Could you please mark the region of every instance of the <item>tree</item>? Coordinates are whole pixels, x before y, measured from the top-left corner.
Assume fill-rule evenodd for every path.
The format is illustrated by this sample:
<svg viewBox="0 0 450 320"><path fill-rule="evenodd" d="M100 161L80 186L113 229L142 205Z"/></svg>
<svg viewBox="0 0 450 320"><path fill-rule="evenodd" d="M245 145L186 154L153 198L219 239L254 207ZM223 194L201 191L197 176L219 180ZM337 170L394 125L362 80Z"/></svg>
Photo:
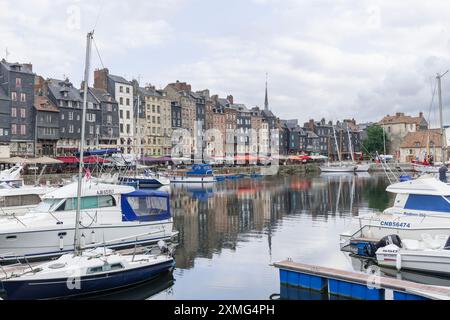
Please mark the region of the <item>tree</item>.
<svg viewBox="0 0 450 320"><path fill-rule="evenodd" d="M363 142L363 146L366 152L368 152L374 156L377 152L380 154L384 154L385 150L384 149L384 145L386 142L386 150L389 150L389 137L384 133L384 129L378 125L371 125L367 130L367 138ZM382 136L385 135L385 137Z"/></svg>

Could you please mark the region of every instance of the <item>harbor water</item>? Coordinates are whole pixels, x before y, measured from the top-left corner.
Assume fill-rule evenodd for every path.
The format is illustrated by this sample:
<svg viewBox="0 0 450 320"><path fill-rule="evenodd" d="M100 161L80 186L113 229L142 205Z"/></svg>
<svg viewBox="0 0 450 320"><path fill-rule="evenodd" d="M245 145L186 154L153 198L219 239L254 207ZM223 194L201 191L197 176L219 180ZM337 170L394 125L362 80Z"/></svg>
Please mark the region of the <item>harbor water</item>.
<svg viewBox="0 0 450 320"><path fill-rule="evenodd" d="M171 185L171 205L174 218L174 228L180 232L176 255L176 268L172 275L142 286L108 296L111 299L185 299L189 300L206 299L245 299L268 300L272 295L280 293L278 270L270 265L275 262L289 258L299 262L347 270L364 272L370 263L350 257L348 253L340 252L339 234L348 228L351 218L359 214L381 211L393 204L394 197L385 191L388 181L384 175L370 175L365 173L356 175L352 174L272 177L249 179L229 180L206 187L195 185ZM410 274L399 274L392 270L382 270L384 275L432 284L437 282L444 286L450 279L437 279L432 277ZM307 296L316 300L320 295Z"/></svg>

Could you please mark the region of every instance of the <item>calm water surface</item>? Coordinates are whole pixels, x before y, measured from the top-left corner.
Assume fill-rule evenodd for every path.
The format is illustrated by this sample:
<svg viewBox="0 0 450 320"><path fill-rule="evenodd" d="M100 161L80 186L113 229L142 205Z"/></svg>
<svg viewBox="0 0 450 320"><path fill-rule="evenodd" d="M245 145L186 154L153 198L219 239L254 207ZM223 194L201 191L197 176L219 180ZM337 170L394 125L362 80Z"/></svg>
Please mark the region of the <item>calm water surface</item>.
<svg viewBox="0 0 450 320"><path fill-rule="evenodd" d="M355 262L339 250L339 234L346 230L352 216L385 209L393 200L385 191L387 182L384 176L329 175L313 177L272 177L264 179L244 179L219 183L209 188L201 188L197 186L172 186L172 211L174 218L175 227L180 233L180 242L175 255L177 267L173 275L174 281L167 279L168 287L150 299L268 299L272 294L280 292L278 270L269 265L289 257L295 261L352 270Z"/></svg>
<svg viewBox="0 0 450 320"><path fill-rule="evenodd" d="M163 277L154 282L106 297L112 299L184 299L188 300L229 299L245 299L267 300L271 295L280 293L279 272L269 264L291 257L294 261L348 270L363 271L370 265L367 261L358 260L339 250L339 234L348 228L351 218L360 214L381 211L393 204L394 197L385 191L388 183L384 175L365 175L327 175L311 177L271 177L263 179L244 179L219 183L209 188L201 188L197 186L172 186L172 201L171 205L175 227L180 233L180 241L175 257L177 266L172 276ZM382 275L390 276L424 283L450 286L450 280L404 272L400 274L392 270L382 270ZM319 299L325 297L309 292L290 289L289 297L296 299Z"/></svg>

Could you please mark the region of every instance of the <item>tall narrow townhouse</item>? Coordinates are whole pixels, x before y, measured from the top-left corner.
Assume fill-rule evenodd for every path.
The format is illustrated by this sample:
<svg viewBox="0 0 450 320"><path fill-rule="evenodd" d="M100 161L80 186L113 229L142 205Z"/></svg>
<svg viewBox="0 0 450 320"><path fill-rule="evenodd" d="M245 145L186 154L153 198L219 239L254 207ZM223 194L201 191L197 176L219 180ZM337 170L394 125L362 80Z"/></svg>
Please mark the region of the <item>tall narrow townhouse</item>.
<svg viewBox="0 0 450 320"><path fill-rule="evenodd" d="M10 154L13 156L30 156L34 154L35 150L35 123L34 100L34 88L35 74L32 72L32 64L10 63L3 59L0 63L0 84L2 92L1 95L9 98L2 97L2 103L5 107L8 102L9 106L5 108L1 111L10 114L4 120L9 121L9 126L4 126L6 121L2 121L3 136L0 137L1 140L10 140Z"/></svg>
<svg viewBox="0 0 450 320"><path fill-rule="evenodd" d="M57 143L57 155L71 155L79 150L81 135L81 119L82 115L83 99L78 89L77 90L69 80L70 79L62 80L51 79L47 80L48 92L48 98L53 104L57 106L59 110L60 138Z"/></svg>
<svg viewBox="0 0 450 320"><path fill-rule="evenodd" d="M123 78L123 77L110 74L107 68L99 70L95 70L94 75L94 88L108 91L118 103L119 109L119 138L117 143L125 154L134 154L138 152L135 150L135 143L134 139L135 125L138 122L135 118L134 105L134 91L132 83Z"/></svg>

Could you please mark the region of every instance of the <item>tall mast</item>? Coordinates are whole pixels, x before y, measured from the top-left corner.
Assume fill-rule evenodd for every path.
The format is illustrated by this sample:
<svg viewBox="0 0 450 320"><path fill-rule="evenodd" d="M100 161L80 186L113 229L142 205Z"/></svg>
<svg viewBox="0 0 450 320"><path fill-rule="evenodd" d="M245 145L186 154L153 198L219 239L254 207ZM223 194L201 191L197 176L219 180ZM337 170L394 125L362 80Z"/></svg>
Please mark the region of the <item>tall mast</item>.
<svg viewBox="0 0 450 320"><path fill-rule="evenodd" d="M355 162L355 159L353 149L351 136L348 124L347 122L347 129L349 144L349 151L351 155L352 162Z"/></svg>
<svg viewBox="0 0 450 320"><path fill-rule="evenodd" d="M138 82L137 91L137 105L135 118L136 124L136 143L137 149L136 147L135 152L137 152L137 154L135 154L135 177L139 176L138 175L138 153L139 155L142 147L141 144L141 137L139 131L140 130L139 123L139 115L140 101L139 84Z"/></svg>
<svg viewBox="0 0 450 320"><path fill-rule="evenodd" d="M83 101L83 106L81 122L80 158L79 165L78 181L77 198L77 205L75 227L74 246L75 250L75 254L78 255L81 253L80 236L80 228L81 206L81 199L82 185L84 162L83 160L84 156L85 132L86 111L87 107L87 102L88 88L90 68L91 48L91 44L93 37L94 31L92 31L87 34L86 57L85 65Z"/></svg>
<svg viewBox="0 0 450 320"><path fill-rule="evenodd" d="M437 74L438 87L439 101L440 124L441 134L441 155L442 163L445 164L446 157L445 154L445 143L446 145L445 132L443 122L443 111L442 94L441 79L450 71L446 71L443 75Z"/></svg>
<svg viewBox="0 0 450 320"><path fill-rule="evenodd" d="M334 126L333 127L333 131L335 142L336 149L338 156L339 162L341 162L342 163L340 151L337 139L336 132Z"/></svg>

